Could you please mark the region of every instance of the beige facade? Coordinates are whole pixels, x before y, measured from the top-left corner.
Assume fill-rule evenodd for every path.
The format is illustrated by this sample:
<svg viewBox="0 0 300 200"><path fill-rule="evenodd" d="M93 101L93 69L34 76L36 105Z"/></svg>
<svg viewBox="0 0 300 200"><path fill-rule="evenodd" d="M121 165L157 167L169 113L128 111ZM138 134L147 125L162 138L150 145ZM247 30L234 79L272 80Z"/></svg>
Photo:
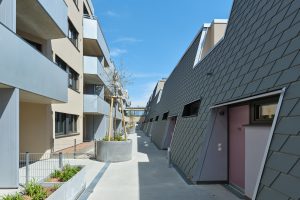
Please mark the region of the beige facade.
<svg viewBox="0 0 300 200"><path fill-rule="evenodd" d="M52 112L52 126L54 141L54 151L60 150L72 146L74 143L74 139L76 139L76 143L81 143L83 136L83 90L83 27L82 23L83 15L83 0L78 0L78 5L75 4L73 0L65 0L68 7L68 17L70 21L74 26L78 33L78 45L77 47L73 44L69 38L58 39L56 40L52 40L51 43L53 54L54 61L56 55L60 57L66 64L78 73L78 92L70 88L68 90L68 102L65 104L52 104L51 108ZM55 131L55 112L70 114L78 116L77 121L77 131L64 136L57 137Z"/></svg>

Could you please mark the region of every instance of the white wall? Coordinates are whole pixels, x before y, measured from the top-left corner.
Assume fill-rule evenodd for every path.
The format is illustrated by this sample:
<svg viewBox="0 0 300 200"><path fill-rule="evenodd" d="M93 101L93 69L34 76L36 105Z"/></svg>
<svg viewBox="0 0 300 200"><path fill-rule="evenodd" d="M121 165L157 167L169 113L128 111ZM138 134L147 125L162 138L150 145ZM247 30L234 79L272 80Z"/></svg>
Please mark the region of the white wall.
<svg viewBox="0 0 300 200"><path fill-rule="evenodd" d="M245 195L249 197L252 197L254 190L259 171L261 166L263 157L268 139L270 134L271 126L257 126L250 125L252 126L246 126L245 129Z"/></svg>
<svg viewBox="0 0 300 200"><path fill-rule="evenodd" d="M0 0L0 21L10 29L14 32L16 32L16 0Z"/></svg>
<svg viewBox="0 0 300 200"><path fill-rule="evenodd" d="M0 89L0 159L2 164L0 164L0 188L18 188L19 180L19 89Z"/></svg>

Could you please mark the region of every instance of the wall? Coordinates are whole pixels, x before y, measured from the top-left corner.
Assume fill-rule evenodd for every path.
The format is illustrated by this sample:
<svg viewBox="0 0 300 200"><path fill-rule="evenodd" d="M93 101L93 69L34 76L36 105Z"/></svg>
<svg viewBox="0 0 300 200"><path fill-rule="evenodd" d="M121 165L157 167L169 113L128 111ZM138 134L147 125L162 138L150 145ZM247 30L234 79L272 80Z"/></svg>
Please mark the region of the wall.
<svg viewBox="0 0 300 200"><path fill-rule="evenodd" d="M101 115L85 115L86 122L85 123L85 135L84 139L87 141L90 141L95 139L97 140L101 139L105 136L107 129L108 124L106 124L106 120L107 116Z"/></svg>
<svg viewBox="0 0 300 200"><path fill-rule="evenodd" d="M219 108L212 111L210 119L208 123L209 128L207 128L207 132L205 140L206 146L202 147L207 151L201 151L201 154L199 154L199 158L201 161L197 171L199 175L196 180L201 181L227 181L228 167L228 111L226 107L222 108Z"/></svg>
<svg viewBox="0 0 300 200"><path fill-rule="evenodd" d="M61 138L54 139L55 151L64 148L66 148L73 145L75 138L78 143L82 143L83 139L83 37L82 39L83 33L82 17L83 15L83 0L78 0L78 9L73 1L74 0L66 0L68 8L68 16L71 21L79 33L78 40L78 48L75 47L68 38L59 39L51 40L51 46L53 53L52 55L54 59L55 53L62 59L73 69L79 74L79 92L75 91L71 89L68 89L68 103L64 104L52 104L52 113L61 112L71 114L78 115L77 128L79 135L69 137ZM52 126L53 134L53 138L55 138L55 117L52 118L53 128Z"/></svg>
<svg viewBox="0 0 300 200"><path fill-rule="evenodd" d="M254 188L258 177L258 173L261 167L263 156L266 149L266 145L270 134L271 126L258 126L252 125L250 126L246 126L245 129L245 184L245 193L248 197L252 197L252 196L254 192Z"/></svg>
<svg viewBox="0 0 300 200"><path fill-rule="evenodd" d="M25 152L34 153L50 153L52 148L53 142L52 131L51 126L52 128L51 120L52 114L49 105L28 103L22 102L20 104L20 153L27 153Z"/></svg>
<svg viewBox="0 0 300 200"><path fill-rule="evenodd" d="M1 140L0 149L0 158L5 164L0 164L0 188L18 188L19 180L19 176L18 172L19 168L19 111L19 89L0 89L0 142Z"/></svg>
<svg viewBox="0 0 300 200"><path fill-rule="evenodd" d="M162 116L164 112L169 111L170 115L180 113L181 115L184 106L193 100L202 99L198 117L183 118L179 115L172 143L172 161L183 173L187 178L192 179L197 173L197 166L200 161L198 157L201 152L207 150L202 148L205 143L207 125L211 111L210 106L271 91L286 87L286 92L269 151L258 193L258 199L297 199L300 195L299 187L300 183L299 138L300 122L300 78L300 55L299 51L300 43L300 5L298 0L281 1L277 0L255 0L251 1L235 0L233 5L224 39L194 68L193 67L199 41L199 37L194 40L190 47L166 81L160 103L150 107L158 113L149 114L146 118L151 118L158 114Z"/></svg>
<svg viewBox="0 0 300 200"><path fill-rule="evenodd" d="M16 0L0 0L0 22L2 23L14 32L16 32Z"/></svg>

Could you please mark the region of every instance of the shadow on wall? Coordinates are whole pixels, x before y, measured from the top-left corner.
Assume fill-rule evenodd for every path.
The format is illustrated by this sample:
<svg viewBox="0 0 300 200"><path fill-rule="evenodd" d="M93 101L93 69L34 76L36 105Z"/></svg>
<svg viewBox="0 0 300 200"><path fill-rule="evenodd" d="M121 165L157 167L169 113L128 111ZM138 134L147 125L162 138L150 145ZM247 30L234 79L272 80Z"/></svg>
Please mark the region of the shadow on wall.
<svg viewBox="0 0 300 200"><path fill-rule="evenodd" d="M0 89L0 101L1 99L0 104L0 118L1 118L9 102L9 100L10 100L13 93L13 91L12 89L10 93L9 90L10 89ZM7 95L1 95L2 92L3 94L3 92ZM1 2L3 0L0 0L0 4Z"/></svg>
<svg viewBox="0 0 300 200"><path fill-rule="evenodd" d="M53 140L53 126L51 110L49 105L30 103L21 102L20 105L20 153L26 153L24 152L35 153L50 153L52 148Z"/></svg>

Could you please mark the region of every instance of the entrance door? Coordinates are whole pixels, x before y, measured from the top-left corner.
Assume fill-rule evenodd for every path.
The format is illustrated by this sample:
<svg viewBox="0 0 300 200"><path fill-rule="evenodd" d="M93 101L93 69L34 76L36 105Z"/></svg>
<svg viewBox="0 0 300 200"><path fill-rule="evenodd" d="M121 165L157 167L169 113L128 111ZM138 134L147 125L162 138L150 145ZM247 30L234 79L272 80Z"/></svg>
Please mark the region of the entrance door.
<svg viewBox="0 0 300 200"><path fill-rule="evenodd" d="M244 190L245 186L245 130L244 125L248 125L250 121L250 112L249 105L245 105L239 106L229 108L229 183L236 186L240 189Z"/></svg>
<svg viewBox="0 0 300 200"><path fill-rule="evenodd" d="M170 147L170 146L172 139L176 124L177 118L178 117L172 117L168 120L170 120L170 122L166 138L164 146L164 148L166 148Z"/></svg>

